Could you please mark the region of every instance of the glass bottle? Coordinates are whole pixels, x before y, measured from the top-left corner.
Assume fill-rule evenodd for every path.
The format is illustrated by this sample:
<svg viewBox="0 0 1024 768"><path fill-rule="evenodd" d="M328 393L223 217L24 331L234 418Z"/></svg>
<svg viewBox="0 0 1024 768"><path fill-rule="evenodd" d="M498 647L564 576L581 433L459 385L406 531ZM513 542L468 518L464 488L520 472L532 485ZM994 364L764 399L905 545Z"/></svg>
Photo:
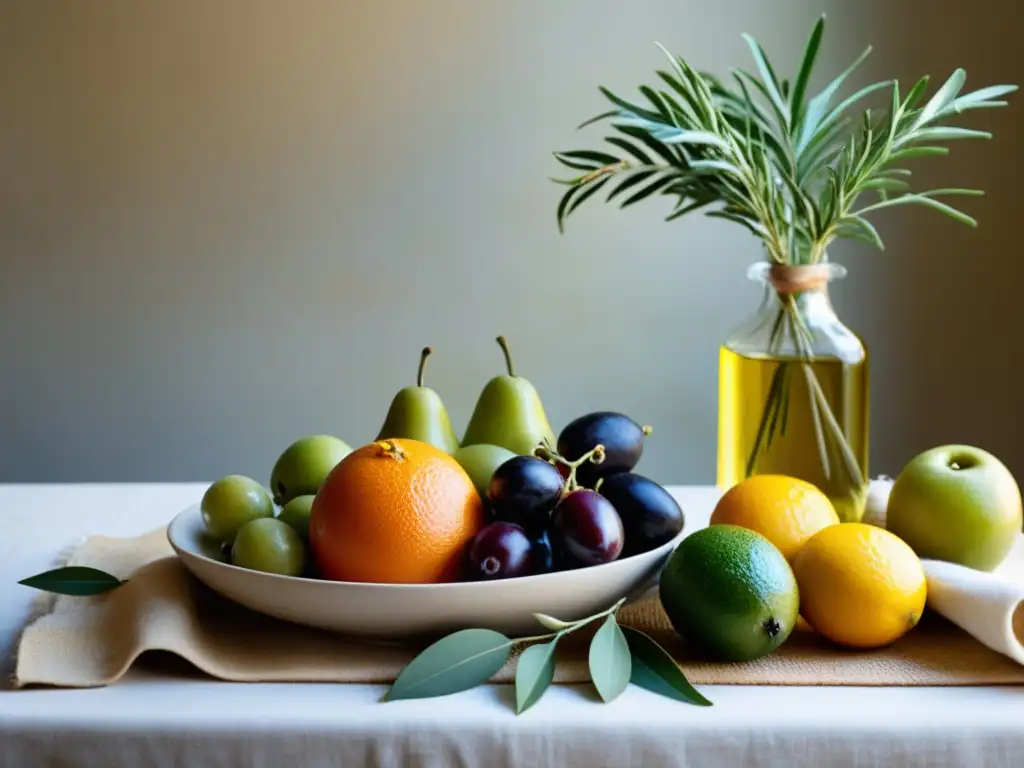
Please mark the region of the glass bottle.
<svg viewBox="0 0 1024 768"><path fill-rule="evenodd" d="M753 264L747 276L764 284L763 298L757 311L731 333L720 349L717 483L724 490L753 474L784 474L812 482L830 498L842 521L858 521L862 518L867 489L869 400L868 352L862 341L838 318L829 296L829 283L847 275L844 266L826 262L810 265Z"/></svg>

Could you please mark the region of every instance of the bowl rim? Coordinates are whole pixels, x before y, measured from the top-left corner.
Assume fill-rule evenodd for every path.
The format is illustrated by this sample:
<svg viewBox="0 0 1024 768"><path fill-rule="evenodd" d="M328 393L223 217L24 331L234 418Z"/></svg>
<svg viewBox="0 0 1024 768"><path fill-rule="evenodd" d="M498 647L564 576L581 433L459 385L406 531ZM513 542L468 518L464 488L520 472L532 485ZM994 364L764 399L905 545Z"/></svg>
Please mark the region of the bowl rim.
<svg viewBox="0 0 1024 768"><path fill-rule="evenodd" d="M190 557L209 565L245 574L250 577L261 578L287 583L345 587L384 591L407 590L411 589L455 592L502 588L512 584L536 583L541 580L573 574L590 574L599 569L601 573L619 569L626 563L636 564L641 560L655 561L662 557L666 558L678 545L687 533L685 522L681 530L672 539L653 549L606 563L569 570L492 580L443 582L435 583L367 582L336 580L303 576L291 576L249 569L212 558L183 545L183 536L180 540L175 532L186 528L194 517L201 520L200 503L195 503L177 513L166 526L166 536L170 545L180 559Z"/></svg>

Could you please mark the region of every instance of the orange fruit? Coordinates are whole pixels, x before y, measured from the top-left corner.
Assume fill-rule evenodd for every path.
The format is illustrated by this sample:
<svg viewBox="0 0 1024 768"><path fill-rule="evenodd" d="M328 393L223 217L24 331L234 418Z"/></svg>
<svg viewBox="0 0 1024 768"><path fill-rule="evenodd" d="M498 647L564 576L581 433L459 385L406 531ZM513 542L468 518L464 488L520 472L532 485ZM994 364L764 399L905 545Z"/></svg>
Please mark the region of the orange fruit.
<svg viewBox="0 0 1024 768"><path fill-rule="evenodd" d="M334 467L315 496L310 515L309 530L310 550L322 577L329 580L386 583L439 583L458 579L467 543L484 525L483 503L469 475L449 454L427 443L408 439L388 439L368 444L352 452Z"/></svg>
<svg viewBox="0 0 1024 768"><path fill-rule="evenodd" d="M787 560L791 560L806 541L823 528L841 523L837 513L828 497L813 484L793 477L767 474L751 476L732 487L721 497L710 518L710 524L729 524L741 526L762 534L780 550Z"/></svg>
<svg viewBox="0 0 1024 768"><path fill-rule="evenodd" d="M799 587L801 615L814 630L835 643L851 647L868 649L889 645L916 626L926 606L927 590L926 574L919 558L905 542L889 531L865 523L843 523L821 530L808 541L793 560L792 567Z"/></svg>

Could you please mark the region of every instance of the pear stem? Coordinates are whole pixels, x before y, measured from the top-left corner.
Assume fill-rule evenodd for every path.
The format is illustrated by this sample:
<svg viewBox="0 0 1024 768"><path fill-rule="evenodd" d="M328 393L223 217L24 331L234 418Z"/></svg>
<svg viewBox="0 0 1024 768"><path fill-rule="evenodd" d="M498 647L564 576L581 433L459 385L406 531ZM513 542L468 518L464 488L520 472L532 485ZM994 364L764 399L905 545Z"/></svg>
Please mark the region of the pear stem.
<svg viewBox="0 0 1024 768"><path fill-rule="evenodd" d="M416 385L418 387L424 387L424 376L427 359L432 353L432 348L428 346L429 347L424 347L422 351L417 374Z"/></svg>
<svg viewBox="0 0 1024 768"><path fill-rule="evenodd" d="M503 352L505 357L508 374L509 376L513 377L515 376L513 362L509 348L505 338L500 336L496 339Z"/></svg>

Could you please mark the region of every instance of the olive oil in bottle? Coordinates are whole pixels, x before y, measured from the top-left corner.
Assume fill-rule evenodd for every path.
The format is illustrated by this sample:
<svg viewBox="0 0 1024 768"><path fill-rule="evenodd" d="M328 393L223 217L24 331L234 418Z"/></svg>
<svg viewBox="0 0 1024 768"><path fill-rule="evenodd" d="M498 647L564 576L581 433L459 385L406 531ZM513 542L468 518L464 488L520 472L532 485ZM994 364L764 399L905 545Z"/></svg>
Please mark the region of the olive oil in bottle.
<svg viewBox="0 0 1024 768"><path fill-rule="evenodd" d="M718 487L728 488L752 474L784 474L812 482L830 498L841 520L860 520L862 499L858 499L835 428L840 430L864 480L868 477L868 366L866 354L854 363L831 357L817 357L810 363L796 357L744 356L724 345L720 348L719 379ZM816 401L804 367L812 369L834 420L814 406ZM767 407L770 415L762 419Z"/></svg>

